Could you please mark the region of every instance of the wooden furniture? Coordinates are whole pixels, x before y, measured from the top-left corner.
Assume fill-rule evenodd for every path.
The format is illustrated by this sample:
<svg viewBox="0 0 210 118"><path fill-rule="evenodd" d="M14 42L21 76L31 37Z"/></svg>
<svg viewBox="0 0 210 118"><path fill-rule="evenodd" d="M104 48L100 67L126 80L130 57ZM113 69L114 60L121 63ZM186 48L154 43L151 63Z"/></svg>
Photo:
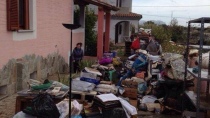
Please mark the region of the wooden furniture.
<svg viewBox="0 0 210 118"><path fill-rule="evenodd" d="M31 102L34 97L35 96L17 96L16 99L16 104L15 113L17 113L21 111L27 107L30 107L31 106ZM65 98L53 98L53 99L55 103L56 104L63 100Z"/></svg>

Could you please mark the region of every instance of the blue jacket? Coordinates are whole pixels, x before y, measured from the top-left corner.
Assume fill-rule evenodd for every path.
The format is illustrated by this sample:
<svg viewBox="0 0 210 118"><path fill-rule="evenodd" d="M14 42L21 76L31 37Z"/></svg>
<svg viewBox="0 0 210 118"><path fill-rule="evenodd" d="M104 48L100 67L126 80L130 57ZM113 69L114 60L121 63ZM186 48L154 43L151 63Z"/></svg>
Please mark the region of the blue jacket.
<svg viewBox="0 0 210 118"><path fill-rule="evenodd" d="M79 49L76 47L75 47L72 54L72 59L76 61L82 60L83 56L83 50L81 48Z"/></svg>
<svg viewBox="0 0 210 118"><path fill-rule="evenodd" d="M147 63L148 59L147 61L147 56L141 53L140 53L138 57L139 58L136 58L132 66L132 70L133 69L137 72L141 70L148 68L147 67L148 61Z"/></svg>

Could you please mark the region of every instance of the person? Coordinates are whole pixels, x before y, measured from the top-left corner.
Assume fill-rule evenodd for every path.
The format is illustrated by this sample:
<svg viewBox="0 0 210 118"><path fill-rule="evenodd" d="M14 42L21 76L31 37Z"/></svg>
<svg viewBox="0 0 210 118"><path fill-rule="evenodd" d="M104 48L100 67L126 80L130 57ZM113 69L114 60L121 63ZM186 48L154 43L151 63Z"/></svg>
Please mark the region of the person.
<svg viewBox="0 0 210 118"><path fill-rule="evenodd" d="M80 72L79 64L83 58L84 54L83 55L83 50L81 49L82 43L77 43L76 47L73 49L72 56L73 63L74 69L74 73L78 72L79 70Z"/></svg>
<svg viewBox="0 0 210 118"><path fill-rule="evenodd" d="M136 56L137 54L137 57L132 65L131 69L127 71L127 73L123 76L122 76L117 84L117 86L121 86L121 82L127 78L130 77L134 76L137 72L145 71L147 69L148 61L147 52L144 50L138 50Z"/></svg>
<svg viewBox="0 0 210 118"><path fill-rule="evenodd" d="M140 42L138 34L134 34L134 41L132 43L130 48L131 48L134 53L135 53L137 49L140 49Z"/></svg>
<svg viewBox="0 0 210 118"><path fill-rule="evenodd" d="M149 54L154 55L158 55L159 54L158 51L159 53L159 48L154 40L154 37L152 36L150 36L147 41L147 48L146 49Z"/></svg>
<svg viewBox="0 0 210 118"><path fill-rule="evenodd" d="M132 42L134 39L134 34L131 34L130 39Z"/></svg>

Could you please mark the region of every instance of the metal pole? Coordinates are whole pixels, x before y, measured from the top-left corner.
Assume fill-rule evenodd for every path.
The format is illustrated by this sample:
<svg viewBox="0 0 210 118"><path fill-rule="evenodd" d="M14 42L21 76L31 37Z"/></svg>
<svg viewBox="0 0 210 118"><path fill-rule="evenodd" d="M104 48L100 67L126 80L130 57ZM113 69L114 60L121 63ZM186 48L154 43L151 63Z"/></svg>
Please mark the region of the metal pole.
<svg viewBox="0 0 210 118"><path fill-rule="evenodd" d="M200 86L201 82L201 69L202 65L201 67L202 63L202 57L203 47L204 35L203 37L204 29L204 20L202 17L201 24L200 38L200 42L199 46L200 44L199 51L199 58L198 71L197 86L197 95L196 108L197 106L196 114L196 118L199 118L200 104L200 90L201 84Z"/></svg>
<svg viewBox="0 0 210 118"><path fill-rule="evenodd" d="M71 36L70 41L70 53L69 66L69 105L70 103L69 108L69 118L71 117L71 96L72 98L71 93L72 87L71 89L72 84L71 86L72 77L71 79L72 75L72 28L71 30L71 34L70 38Z"/></svg>

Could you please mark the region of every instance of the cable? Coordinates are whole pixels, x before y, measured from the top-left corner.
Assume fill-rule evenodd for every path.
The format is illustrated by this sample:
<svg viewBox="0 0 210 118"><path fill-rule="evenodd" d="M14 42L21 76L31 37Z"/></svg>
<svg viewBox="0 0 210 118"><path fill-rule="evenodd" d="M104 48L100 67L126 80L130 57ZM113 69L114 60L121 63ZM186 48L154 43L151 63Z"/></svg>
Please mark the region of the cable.
<svg viewBox="0 0 210 118"><path fill-rule="evenodd" d="M140 14L142 15L151 16L159 17L163 17L172 18L169 16L164 16L156 15L144 14ZM189 19L191 18L183 17L172 17L175 18L180 18L185 19Z"/></svg>
<svg viewBox="0 0 210 118"><path fill-rule="evenodd" d="M210 5L194 5L192 6L131 6L134 7L209 7Z"/></svg>

